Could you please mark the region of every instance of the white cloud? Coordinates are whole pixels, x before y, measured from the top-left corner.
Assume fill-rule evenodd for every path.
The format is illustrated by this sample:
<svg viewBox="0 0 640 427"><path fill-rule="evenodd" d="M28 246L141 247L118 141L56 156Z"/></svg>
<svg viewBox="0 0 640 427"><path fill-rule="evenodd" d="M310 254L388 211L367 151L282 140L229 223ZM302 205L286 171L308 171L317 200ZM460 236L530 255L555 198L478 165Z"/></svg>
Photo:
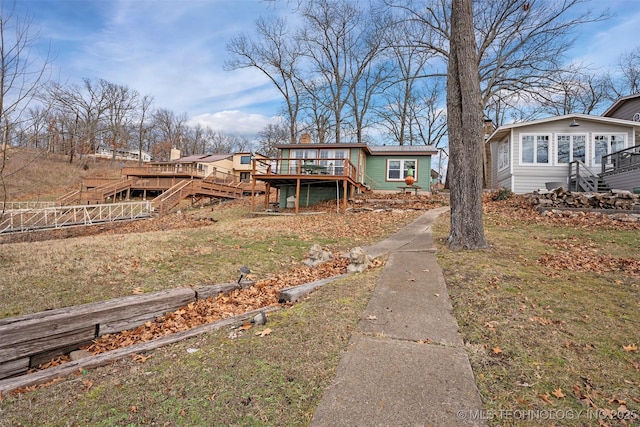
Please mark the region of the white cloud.
<svg viewBox="0 0 640 427"><path fill-rule="evenodd" d="M629 52L639 46L636 35L640 26L640 1L632 0L610 0L610 1L597 4L596 13L608 6L614 13L613 17L606 21L594 24L588 24L584 26L576 41L576 45L570 54L574 59L599 70L615 69L621 54Z"/></svg>
<svg viewBox="0 0 640 427"><path fill-rule="evenodd" d="M198 115L189 120L189 125L194 125L199 124L203 127L208 127L214 130L223 132L234 135L252 138L269 124L278 122L280 118L276 116L270 117L260 114L251 114L236 110L226 110L215 113L208 113Z"/></svg>

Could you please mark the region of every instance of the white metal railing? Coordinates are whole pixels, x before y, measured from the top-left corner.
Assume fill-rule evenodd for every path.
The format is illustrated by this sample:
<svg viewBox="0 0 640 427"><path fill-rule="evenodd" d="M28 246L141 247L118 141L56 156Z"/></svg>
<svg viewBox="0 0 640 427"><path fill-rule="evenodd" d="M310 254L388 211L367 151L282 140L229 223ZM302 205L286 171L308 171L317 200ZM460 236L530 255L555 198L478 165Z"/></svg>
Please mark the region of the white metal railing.
<svg viewBox="0 0 640 427"><path fill-rule="evenodd" d="M57 202L53 201L16 201L14 202L10 202L0 203L0 211L20 210L29 209L39 209L53 207L57 206Z"/></svg>
<svg viewBox="0 0 640 427"><path fill-rule="evenodd" d="M152 208L150 201L138 202L106 204L51 207L39 209L28 209L7 211L0 215L0 233L20 232L45 229L52 229L80 225L87 225L124 220L131 220L151 217Z"/></svg>

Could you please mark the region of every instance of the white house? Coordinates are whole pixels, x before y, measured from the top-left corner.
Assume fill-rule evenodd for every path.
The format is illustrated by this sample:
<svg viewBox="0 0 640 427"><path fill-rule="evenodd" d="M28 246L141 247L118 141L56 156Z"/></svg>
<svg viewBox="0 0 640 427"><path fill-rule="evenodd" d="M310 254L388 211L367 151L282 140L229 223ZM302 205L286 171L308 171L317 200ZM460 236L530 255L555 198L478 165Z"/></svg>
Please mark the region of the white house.
<svg viewBox="0 0 640 427"><path fill-rule="evenodd" d="M114 157L114 151L112 147L104 145L100 145L96 151L95 156L96 157L111 159L135 161L142 159L142 162L149 162L152 160L152 156L148 153L144 151L141 152L142 156L140 158L140 151L132 149L117 149Z"/></svg>
<svg viewBox="0 0 640 427"><path fill-rule="evenodd" d="M489 147L490 162L489 188L507 188L515 193L522 194L545 188L547 183L554 182L569 184L570 164L575 161L579 162L579 166L597 175L603 172L603 162L609 162L609 158L603 156L631 147L640 145L640 122L609 117L574 114L570 114L531 121L500 126L485 140Z"/></svg>

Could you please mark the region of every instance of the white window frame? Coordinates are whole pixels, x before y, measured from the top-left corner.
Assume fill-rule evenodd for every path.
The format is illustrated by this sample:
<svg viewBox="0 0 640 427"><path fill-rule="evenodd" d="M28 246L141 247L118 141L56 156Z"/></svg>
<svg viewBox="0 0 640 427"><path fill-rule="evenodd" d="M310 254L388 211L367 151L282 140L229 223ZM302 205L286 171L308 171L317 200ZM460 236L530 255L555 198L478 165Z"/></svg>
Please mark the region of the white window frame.
<svg viewBox="0 0 640 427"><path fill-rule="evenodd" d="M507 141L498 143L498 170L501 171L510 168L510 144L508 139Z"/></svg>
<svg viewBox="0 0 640 427"><path fill-rule="evenodd" d="M413 169L413 176L416 181L418 181L418 176L417 172L418 168L418 159L414 158L398 159L394 158L392 159L387 159L386 166L386 180L393 182L400 182L404 181L407 175L408 169ZM400 162L400 167L399 169L401 173L399 178L390 178L390 162ZM407 162L413 162L413 167L407 167ZM396 170L395 168L392 170Z"/></svg>
<svg viewBox="0 0 640 427"><path fill-rule="evenodd" d="M318 155L318 151L314 148L315 149L293 149L290 151L289 170L289 174L293 174L297 173L298 169L298 163L300 162L301 164L308 163L305 159L317 159Z"/></svg>
<svg viewBox="0 0 640 427"><path fill-rule="evenodd" d="M524 133L520 135L520 164L526 166L552 166L553 140L552 134L548 133L541 134L531 133ZM533 137L533 162L524 162L524 141L525 137ZM547 162L542 163L538 161L538 143L540 138L547 138L548 145L547 154Z"/></svg>
<svg viewBox="0 0 640 427"><path fill-rule="evenodd" d="M583 163L587 164L588 156L588 134L580 133L581 134L567 133L557 133L554 138L555 148L554 152L555 156L555 160L556 164L561 165L567 165L575 160L574 157L574 144L576 137L580 137L584 138L584 149L585 151ZM559 157L560 146L559 137L569 137L569 162L562 162Z"/></svg>
<svg viewBox="0 0 640 427"><path fill-rule="evenodd" d="M343 175L344 173L345 161L349 154L347 149L321 149L319 155L320 159L319 164L327 168L328 173L332 175Z"/></svg>
<svg viewBox="0 0 640 427"><path fill-rule="evenodd" d="M599 137L606 137L606 147L607 153L603 155L608 155L612 153L611 142L612 137L621 137L623 147L614 151L619 151L623 149L628 148L628 136L626 133L616 132L594 132L592 136L591 142L591 146L593 155L592 158L592 162L593 166L600 166L603 164L598 161L596 154L596 139Z"/></svg>

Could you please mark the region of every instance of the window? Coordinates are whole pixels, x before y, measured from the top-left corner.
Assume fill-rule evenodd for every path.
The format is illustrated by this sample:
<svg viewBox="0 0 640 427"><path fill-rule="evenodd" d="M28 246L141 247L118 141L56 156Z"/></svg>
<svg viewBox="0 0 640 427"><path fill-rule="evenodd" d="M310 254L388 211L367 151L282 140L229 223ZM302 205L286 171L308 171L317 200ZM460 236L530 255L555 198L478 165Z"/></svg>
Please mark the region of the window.
<svg viewBox="0 0 640 427"><path fill-rule="evenodd" d="M573 161L580 161L584 163L586 162L586 135L557 135L557 163L562 164L567 164Z"/></svg>
<svg viewBox="0 0 640 427"><path fill-rule="evenodd" d="M602 163L602 157L608 155L626 148L625 138L625 134L596 134L594 137L594 164L598 165Z"/></svg>
<svg viewBox="0 0 640 427"><path fill-rule="evenodd" d="M240 159L240 164L246 165L251 163L251 156L249 155L242 155Z"/></svg>
<svg viewBox="0 0 640 427"><path fill-rule="evenodd" d="M320 165L325 166L328 174L335 175L344 175L344 165L345 163L343 159L347 158L347 150L328 150L324 149L320 151Z"/></svg>
<svg viewBox="0 0 640 427"><path fill-rule="evenodd" d="M401 181L405 179L409 174L410 169L417 182L418 179L416 166L418 162L414 159L401 159L395 160L388 160L387 165L387 180L392 181Z"/></svg>
<svg viewBox="0 0 640 427"><path fill-rule="evenodd" d="M301 164L310 164L314 163L314 162L317 157L317 149L302 150L298 150L300 149L291 151L291 159L292 159L289 163L289 173L294 174L298 173L298 160L293 159L314 159L312 160L304 160Z"/></svg>
<svg viewBox="0 0 640 427"><path fill-rule="evenodd" d="M549 152L550 146L549 141L550 139L548 135L522 135L522 146L521 162L531 164L549 164Z"/></svg>
<svg viewBox="0 0 640 427"><path fill-rule="evenodd" d="M498 170L504 170L510 166L510 156L509 143L505 142L498 145Z"/></svg>

